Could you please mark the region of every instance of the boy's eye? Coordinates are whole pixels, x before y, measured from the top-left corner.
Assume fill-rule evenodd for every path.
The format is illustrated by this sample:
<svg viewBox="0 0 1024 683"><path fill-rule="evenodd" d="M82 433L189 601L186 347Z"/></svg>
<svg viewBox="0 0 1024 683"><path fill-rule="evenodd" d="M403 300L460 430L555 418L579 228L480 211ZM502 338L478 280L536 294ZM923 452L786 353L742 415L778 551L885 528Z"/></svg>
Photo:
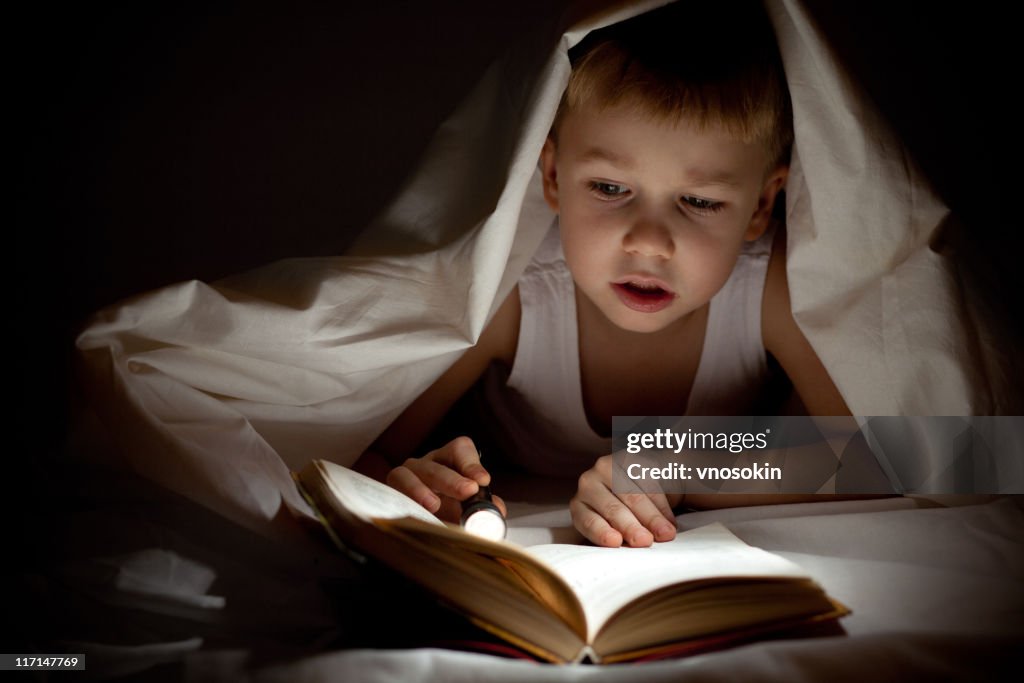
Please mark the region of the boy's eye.
<svg viewBox="0 0 1024 683"><path fill-rule="evenodd" d="M629 190L625 186L613 183L595 181L591 181L589 185L592 192L602 199L618 199L628 194Z"/></svg>
<svg viewBox="0 0 1024 683"><path fill-rule="evenodd" d="M691 209L700 214L709 214L721 210L723 203L718 201L711 200L693 196L682 196L681 201Z"/></svg>

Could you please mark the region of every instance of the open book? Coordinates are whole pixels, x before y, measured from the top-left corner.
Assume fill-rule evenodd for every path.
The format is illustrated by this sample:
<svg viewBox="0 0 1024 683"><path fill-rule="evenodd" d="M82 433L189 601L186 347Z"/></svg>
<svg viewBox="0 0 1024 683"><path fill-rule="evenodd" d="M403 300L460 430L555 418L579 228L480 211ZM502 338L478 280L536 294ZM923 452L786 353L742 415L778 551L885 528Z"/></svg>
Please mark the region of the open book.
<svg viewBox="0 0 1024 683"><path fill-rule="evenodd" d="M831 620L847 613L796 565L780 557L745 544L719 523L679 534L674 541L643 548L610 548L557 544L521 548L509 542L488 541L441 522L408 497L368 477L329 462L314 461L294 477L339 544L380 561L429 590L483 628L538 657L557 662L591 661L612 662L670 653L695 652L793 626Z"/></svg>

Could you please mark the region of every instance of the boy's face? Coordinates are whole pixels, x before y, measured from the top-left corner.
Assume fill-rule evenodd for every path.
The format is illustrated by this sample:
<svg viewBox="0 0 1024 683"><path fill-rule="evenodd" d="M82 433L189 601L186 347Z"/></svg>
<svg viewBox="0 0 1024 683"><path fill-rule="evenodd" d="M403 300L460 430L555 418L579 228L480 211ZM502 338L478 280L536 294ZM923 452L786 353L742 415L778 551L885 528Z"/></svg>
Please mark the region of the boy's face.
<svg viewBox="0 0 1024 683"><path fill-rule="evenodd" d="M744 241L758 238L767 227L775 194L785 184L786 168L779 168L765 176L768 159L763 145L742 143L717 127L701 131L685 122L675 123L652 120L623 107L582 107L563 116L556 143L549 138L541 155L545 197L559 219L563 251L577 287L613 324L627 331L654 332L683 321L720 291L733 269Z"/></svg>

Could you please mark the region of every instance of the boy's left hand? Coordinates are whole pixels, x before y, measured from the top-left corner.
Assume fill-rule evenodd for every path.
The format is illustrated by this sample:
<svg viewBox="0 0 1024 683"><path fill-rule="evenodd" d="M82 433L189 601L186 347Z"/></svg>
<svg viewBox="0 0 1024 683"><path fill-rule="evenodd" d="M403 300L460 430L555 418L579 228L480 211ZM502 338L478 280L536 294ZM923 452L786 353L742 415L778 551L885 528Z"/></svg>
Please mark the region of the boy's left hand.
<svg viewBox="0 0 1024 683"><path fill-rule="evenodd" d="M661 493L617 493L612 490L612 469L615 465L611 454L598 459L594 466L580 477L577 492L569 504L575 528L596 545L607 547L620 547L624 542L634 547L648 547L655 541L671 541L676 535L675 517L670 508L681 501L681 494L668 495Z"/></svg>

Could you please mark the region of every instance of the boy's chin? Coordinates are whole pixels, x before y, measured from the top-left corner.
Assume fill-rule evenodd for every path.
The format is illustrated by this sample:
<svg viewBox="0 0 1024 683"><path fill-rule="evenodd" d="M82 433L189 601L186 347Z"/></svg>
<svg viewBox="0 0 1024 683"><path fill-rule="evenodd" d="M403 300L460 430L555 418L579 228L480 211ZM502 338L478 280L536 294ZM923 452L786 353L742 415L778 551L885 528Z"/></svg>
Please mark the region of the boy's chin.
<svg viewBox="0 0 1024 683"><path fill-rule="evenodd" d="M640 334L651 334L663 331L681 321L680 317L675 315L667 315L663 312L657 313L642 313L628 310L624 312L620 311L611 316L606 316L610 322L622 331Z"/></svg>

